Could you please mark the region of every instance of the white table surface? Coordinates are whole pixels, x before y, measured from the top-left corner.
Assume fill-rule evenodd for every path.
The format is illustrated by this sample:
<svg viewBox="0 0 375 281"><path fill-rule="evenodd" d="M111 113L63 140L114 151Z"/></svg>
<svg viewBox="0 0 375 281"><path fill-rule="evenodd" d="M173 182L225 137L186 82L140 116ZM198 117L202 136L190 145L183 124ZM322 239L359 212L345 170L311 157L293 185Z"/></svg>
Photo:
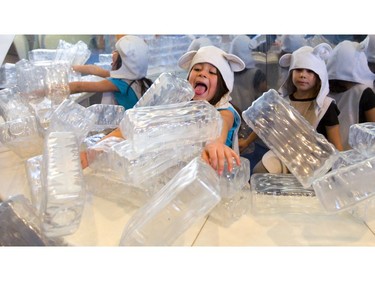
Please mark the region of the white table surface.
<svg viewBox="0 0 375 281"><path fill-rule="evenodd" d="M364 222L355 218L350 214L346 212L335 214L267 214L257 215L250 211L228 227L222 226L214 222L209 218L195 242L193 246L301 246L375 246L375 235Z"/></svg>
<svg viewBox="0 0 375 281"><path fill-rule="evenodd" d="M365 222L347 212L341 212L337 214L255 214L250 210L238 220L234 222L229 226L224 226L214 221L209 217L200 220L175 241L174 246L375 246L375 206L368 209L367 221ZM118 246L124 228L127 222L136 211L135 207L124 206L88 193L79 229L74 234L64 237L68 245L81 246ZM0 175L1 179L0 192L0 199L5 200L14 195L23 194L30 199L30 193L26 174L24 161L11 151L0 144Z"/></svg>

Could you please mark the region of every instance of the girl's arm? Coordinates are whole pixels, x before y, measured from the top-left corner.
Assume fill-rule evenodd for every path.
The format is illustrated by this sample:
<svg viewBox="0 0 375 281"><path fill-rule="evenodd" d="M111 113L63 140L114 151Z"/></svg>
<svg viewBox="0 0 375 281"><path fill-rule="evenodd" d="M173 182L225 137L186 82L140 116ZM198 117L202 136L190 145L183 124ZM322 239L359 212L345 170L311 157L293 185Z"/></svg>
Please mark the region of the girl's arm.
<svg viewBox="0 0 375 281"><path fill-rule="evenodd" d="M110 71L104 69L96 65L74 65L72 67L74 71L79 72L83 74L90 75L94 75L105 78L108 77L110 77Z"/></svg>
<svg viewBox="0 0 375 281"><path fill-rule="evenodd" d="M117 128L115 129L110 133L106 135L106 136L101 139L101 141L107 138L112 137L124 138L125 139L121 132L120 128Z"/></svg>
<svg viewBox="0 0 375 281"><path fill-rule="evenodd" d="M104 140L110 137L114 137L123 138L125 139L121 132L120 128L116 128L110 133L104 137L100 140L99 141L99 142ZM82 168L85 169L87 166L88 168L87 152L86 150L80 152L80 156Z"/></svg>
<svg viewBox="0 0 375 281"><path fill-rule="evenodd" d="M340 128L339 125L335 125L333 126L326 126L327 136L327 140L335 146L337 150L342 151L344 150L341 139L340 131L339 128Z"/></svg>
<svg viewBox="0 0 375 281"><path fill-rule="evenodd" d="M85 92L109 92L118 91L118 89L113 83L106 79L101 81L97 82L84 81L72 82L69 83L70 94Z"/></svg>
<svg viewBox="0 0 375 281"><path fill-rule="evenodd" d="M365 115L367 123L368 122L375 122L375 108L372 108L372 109L365 111Z"/></svg>
<svg viewBox="0 0 375 281"><path fill-rule="evenodd" d="M228 166L228 170L231 171L233 167L232 161L234 157L238 166L240 163L240 158L238 154L233 150L225 144L227 137L228 133L234 122L234 117L232 112L228 110L221 110L220 113L223 120L223 125L222 129L221 134L217 139L207 144L204 149L202 153L202 157L205 162L211 165L214 169L218 171L219 175L223 174L225 160L226 158Z"/></svg>
<svg viewBox="0 0 375 281"><path fill-rule="evenodd" d="M257 135L255 132L251 132L247 138L245 139L239 139L239 147L240 151L242 151L257 139L258 136Z"/></svg>

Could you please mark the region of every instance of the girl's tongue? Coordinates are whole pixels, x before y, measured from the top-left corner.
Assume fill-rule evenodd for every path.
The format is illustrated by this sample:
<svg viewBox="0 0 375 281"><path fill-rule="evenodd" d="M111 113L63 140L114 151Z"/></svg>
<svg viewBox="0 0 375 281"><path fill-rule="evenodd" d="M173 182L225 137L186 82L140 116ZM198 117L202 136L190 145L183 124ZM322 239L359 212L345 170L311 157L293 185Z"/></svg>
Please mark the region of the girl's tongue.
<svg viewBox="0 0 375 281"><path fill-rule="evenodd" d="M201 95L205 93L207 89L208 88L204 85L197 85L194 90L195 90L195 94L197 95Z"/></svg>

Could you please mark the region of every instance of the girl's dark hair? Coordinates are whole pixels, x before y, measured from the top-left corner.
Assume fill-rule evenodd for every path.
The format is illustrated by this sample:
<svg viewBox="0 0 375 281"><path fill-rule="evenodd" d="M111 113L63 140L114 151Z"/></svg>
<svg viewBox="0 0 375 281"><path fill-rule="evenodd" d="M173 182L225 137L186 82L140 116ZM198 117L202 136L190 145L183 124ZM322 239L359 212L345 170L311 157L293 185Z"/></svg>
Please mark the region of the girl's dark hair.
<svg viewBox="0 0 375 281"><path fill-rule="evenodd" d="M217 76L218 74L217 88L216 92L214 96L209 102L212 105L214 105L220 101L220 100L229 90L226 85L224 80L219 70L218 69Z"/></svg>
<svg viewBox="0 0 375 281"><path fill-rule="evenodd" d="M126 94L128 94L128 92L131 87L133 83L137 81L140 84L141 88L141 96L145 95L144 94L150 87L153 83L149 78L143 77L145 78L143 78L136 80L132 80L127 89Z"/></svg>
<svg viewBox="0 0 375 281"><path fill-rule="evenodd" d="M129 90L130 89L132 84L137 81L140 84L141 88L141 97L145 93L152 84L154 82L148 78L145 77L137 80L132 80L132 82L130 83L126 93L127 95ZM113 70L117 70L121 67L122 63L122 60L120 55L119 54L115 62L113 63L112 68Z"/></svg>
<svg viewBox="0 0 375 281"><path fill-rule="evenodd" d="M329 80L329 87L330 91L335 93L339 93L347 91L350 87L349 88L348 84L357 84L353 82L349 82L344 80L340 80L332 79L333 80Z"/></svg>
<svg viewBox="0 0 375 281"><path fill-rule="evenodd" d="M120 54L118 54L118 56L116 60L113 64L112 66L112 70L117 70L121 67L122 63L122 60Z"/></svg>
<svg viewBox="0 0 375 281"><path fill-rule="evenodd" d="M145 77L136 81L140 82L141 86L141 96L143 96L143 95L150 87L153 83L149 78L147 78Z"/></svg>

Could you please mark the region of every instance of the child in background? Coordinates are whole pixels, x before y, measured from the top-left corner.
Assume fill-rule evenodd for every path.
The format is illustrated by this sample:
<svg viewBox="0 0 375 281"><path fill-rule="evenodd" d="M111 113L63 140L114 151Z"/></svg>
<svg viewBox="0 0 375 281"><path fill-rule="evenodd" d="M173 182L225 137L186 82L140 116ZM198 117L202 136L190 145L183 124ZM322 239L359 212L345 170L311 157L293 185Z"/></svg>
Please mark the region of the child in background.
<svg viewBox="0 0 375 281"><path fill-rule="evenodd" d="M375 122L375 94L373 90L373 82L375 78L375 74L369 69L365 52L365 42L360 43L346 40L341 42L334 48L331 56L327 62L327 67L329 79L330 91L329 96L335 100L340 111L339 119L340 123L340 131L345 151L351 148L348 142L349 136L349 129L351 125L366 122Z"/></svg>
<svg viewBox="0 0 375 281"><path fill-rule="evenodd" d="M115 45L116 50L113 54L113 62L111 71L107 71L96 66L74 66L73 69L86 74L91 74L107 78L107 79L96 82L90 82L82 81L69 83L70 93L89 92L113 92L117 104L122 106L126 109L132 108L151 85L152 81L146 77L148 68L148 47L144 40L136 36L130 35L126 35L119 39Z"/></svg>
<svg viewBox="0 0 375 281"><path fill-rule="evenodd" d="M290 54L302 47L308 45L308 43L304 35L298 35L295 34L291 35L283 35L280 37L281 49L279 56L279 60L283 55L287 54ZM279 64L279 70L278 81L277 85L280 87L283 84L287 78L289 73L287 67L281 67Z"/></svg>
<svg viewBox="0 0 375 281"><path fill-rule="evenodd" d="M110 71L106 69L99 66L92 64L88 64L90 65L73 65L72 68L75 71L85 75L94 75L99 77L106 78L110 77ZM116 105L117 103L114 97L114 93L111 91L107 92L102 92L101 104L111 104ZM122 64L122 60L117 50L116 50L112 52L112 57L111 70L118 70Z"/></svg>
<svg viewBox="0 0 375 281"><path fill-rule="evenodd" d="M204 46L195 51L189 51L179 58L178 65L183 69L188 71L188 80L196 93L192 100L206 100L218 109L223 119L223 126L221 136L214 141L206 145L202 154L202 158L222 175L225 159L227 159L228 169L232 170L232 158L235 158L238 165L240 165L238 142L238 131L241 121L240 115L238 113L230 103L230 94L233 88L234 78L234 72L243 70L245 66L244 62L237 56L229 54L214 46Z"/></svg>
<svg viewBox="0 0 375 281"><path fill-rule="evenodd" d="M233 90L231 94L232 100L230 102L242 112L247 109L252 103L256 99L268 90L267 87L266 76L261 69L256 67L252 54L253 49L257 48L258 44L256 40L252 39L245 35L237 35L232 41L229 49L229 53L238 56L245 64L245 69L239 72L234 73L234 81Z"/></svg>
<svg viewBox="0 0 375 281"><path fill-rule="evenodd" d="M332 49L327 43L322 43L313 48L308 46L301 47L291 54L286 54L281 57L279 62L282 67L289 67L289 73L288 77L279 90L281 94L318 132L326 137L339 151L343 150L340 134L339 119L338 120L339 111L333 99L327 96L329 92L328 74L325 61L329 56ZM275 165L275 156L270 149L263 157L254 169L254 173L265 172L269 172L280 173L286 170L283 163L279 160L279 165Z"/></svg>
<svg viewBox="0 0 375 281"><path fill-rule="evenodd" d="M231 102L241 115L244 110L251 106L254 100L255 100L268 90L266 76L261 69L255 66L255 61L252 54L252 50L258 48L258 42L246 35L237 35L232 41L228 52L237 56L243 60L245 64L245 69L239 72L234 73L234 81L233 90L231 94L232 99ZM239 132L239 149L242 157L249 159L250 163L250 175L255 165L261 158L268 149L261 139L257 139L253 142L254 146L247 146L245 140L252 131L245 122L241 122L241 126Z"/></svg>

